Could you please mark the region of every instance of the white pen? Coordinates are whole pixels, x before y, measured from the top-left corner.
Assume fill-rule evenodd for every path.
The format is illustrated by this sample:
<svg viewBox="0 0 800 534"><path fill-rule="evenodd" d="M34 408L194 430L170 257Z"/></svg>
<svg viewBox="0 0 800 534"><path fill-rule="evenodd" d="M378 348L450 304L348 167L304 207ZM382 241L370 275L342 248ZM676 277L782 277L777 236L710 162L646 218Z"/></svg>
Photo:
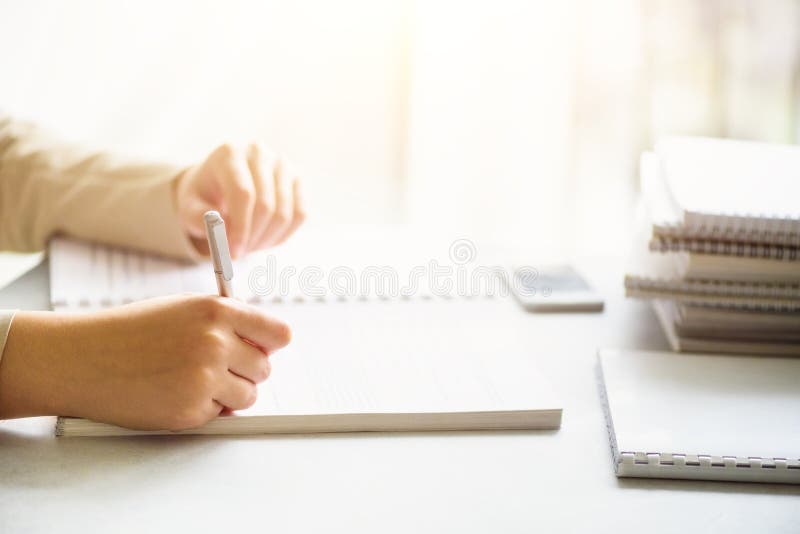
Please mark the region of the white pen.
<svg viewBox="0 0 800 534"><path fill-rule="evenodd" d="M204 214L205 226L209 249L213 264L219 295L223 297L234 297L232 284L233 276L233 269L225 227L224 221L217 211L209 211Z"/></svg>

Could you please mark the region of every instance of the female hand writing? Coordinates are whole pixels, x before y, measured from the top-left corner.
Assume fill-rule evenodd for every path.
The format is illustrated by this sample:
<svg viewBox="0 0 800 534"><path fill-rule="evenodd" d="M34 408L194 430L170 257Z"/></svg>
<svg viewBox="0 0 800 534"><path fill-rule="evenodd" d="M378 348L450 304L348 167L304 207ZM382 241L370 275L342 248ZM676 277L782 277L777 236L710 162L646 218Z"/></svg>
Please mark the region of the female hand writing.
<svg viewBox="0 0 800 534"><path fill-rule="evenodd" d="M136 429L161 429L178 430L202 425L225 409L245 409L255 402L257 394L256 384L266 380L270 373L269 354L289 343L290 331L287 325L269 316L259 309L231 299L202 295L182 295L153 299L100 312L76 315L47 312L19 312L13 320L0 368L0 418L58 414L83 417Z"/></svg>

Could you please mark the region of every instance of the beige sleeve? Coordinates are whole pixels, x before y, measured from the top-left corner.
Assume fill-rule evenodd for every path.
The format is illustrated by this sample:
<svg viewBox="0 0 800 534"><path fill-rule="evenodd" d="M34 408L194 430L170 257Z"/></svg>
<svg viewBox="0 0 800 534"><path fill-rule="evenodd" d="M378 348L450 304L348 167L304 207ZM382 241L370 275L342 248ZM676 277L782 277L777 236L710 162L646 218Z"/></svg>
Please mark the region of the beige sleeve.
<svg viewBox="0 0 800 534"><path fill-rule="evenodd" d="M30 123L15 121L0 113L0 250L30 251L44 249L50 236L60 233L86 239L135 248L179 258L198 259L199 255L181 228L172 199L172 183L182 169L171 165L128 161L105 153L91 152L55 139Z"/></svg>

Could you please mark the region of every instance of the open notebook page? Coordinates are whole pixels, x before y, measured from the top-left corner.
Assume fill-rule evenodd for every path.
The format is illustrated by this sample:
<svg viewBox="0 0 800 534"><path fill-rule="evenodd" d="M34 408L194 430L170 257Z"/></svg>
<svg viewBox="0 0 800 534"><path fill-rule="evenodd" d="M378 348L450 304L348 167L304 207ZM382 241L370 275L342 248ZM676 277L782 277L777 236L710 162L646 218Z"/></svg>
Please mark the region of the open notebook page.
<svg viewBox="0 0 800 534"><path fill-rule="evenodd" d="M271 311L293 327L293 342L286 348L271 356L272 375L259 389L259 399L253 408L220 418L191 433L255 433L275 431L273 426L247 420L255 416L311 416L345 414L442 414L471 412L484 415L484 423L468 423L463 428L554 428L560 425L561 406L546 379L537 370L535 350L516 342L520 315L512 302L505 300L488 300L482 303L455 301L397 301L285 304L270 305ZM67 419L61 426L63 435L114 435L131 433L122 429ZM455 423L445 414L437 428L460 428L463 423ZM359 429L376 429L368 419L351 419ZM530 412L526 419L511 419L499 412ZM413 417L400 428L377 426L381 429L417 429ZM315 426L303 427L302 422L292 427L293 431L319 431ZM336 423L325 431L340 430Z"/></svg>
<svg viewBox="0 0 800 534"><path fill-rule="evenodd" d="M274 380L266 381L257 404L249 413L331 412L357 410L369 412L417 411L476 411L558 407L535 369L535 355L524 351L522 347L517 351L500 350L493 340L507 338L506 327L491 325L491 311L514 306L510 301L478 305L468 303L383 303L338 304L334 314L328 306L317 304L284 306L274 312L294 327L293 342L287 349L273 356ZM543 404L533 403L533 399L540 399Z"/></svg>

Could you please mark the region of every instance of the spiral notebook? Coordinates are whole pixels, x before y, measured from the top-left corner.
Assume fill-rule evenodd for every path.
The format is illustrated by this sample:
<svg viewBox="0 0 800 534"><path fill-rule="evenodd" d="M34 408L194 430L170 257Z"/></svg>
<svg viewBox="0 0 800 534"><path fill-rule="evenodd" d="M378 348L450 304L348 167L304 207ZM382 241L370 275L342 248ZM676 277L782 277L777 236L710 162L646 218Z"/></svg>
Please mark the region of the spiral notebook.
<svg viewBox="0 0 800 534"><path fill-rule="evenodd" d="M654 229L657 236L781 245L795 247L800 246L800 182L797 178L797 170L800 166L800 147L742 141L685 137L669 137L659 141L654 152L643 156L643 174L653 174L659 177L666 194L667 203L661 207Z"/></svg>
<svg viewBox="0 0 800 534"><path fill-rule="evenodd" d="M532 347L506 345L498 350L497 339L514 339L520 316L514 304L501 299L430 298L430 288L420 284L404 295L401 287L356 291L352 294L332 295L328 285L312 288L289 284L273 288L273 293L259 294L266 280L253 280L253 276L270 277L262 268L271 264L267 253L247 257L236 265L235 289L238 296L269 309L293 327L293 343L271 357L272 375L259 389L259 399L252 408L215 419L202 427L184 432L192 434L244 434L385 431L552 429L560 427L562 407L531 357ZM54 310L73 312L89 311L158 295L191 291L215 293L214 280L210 265L188 265L131 251L58 238L50 245L51 299ZM321 264L302 254L283 250L273 253L281 258L271 270L297 273L307 266L322 272L346 268L355 273L370 267L362 260ZM140 432L80 418L58 417L56 433L61 436L110 436L167 432ZM376 265L387 265L389 260L385 255ZM397 267L399 278L409 268ZM322 259L327 254L314 247Z"/></svg>
<svg viewBox="0 0 800 534"><path fill-rule="evenodd" d="M800 284L793 282L776 283L687 278L681 266L682 258L677 258L635 246L632 251L629 261L629 267L624 282L627 296L642 298L673 299L681 303L735 309L792 312L800 312Z"/></svg>
<svg viewBox="0 0 800 534"><path fill-rule="evenodd" d="M788 358L685 354L614 350L599 351L599 375L615 473L621 477L665 478L800 484L800 360Z"/></svg>
<svg viewBox="0 0 800 534"><path fill-rule="evenodd" d="M800 248L792 246L741 242L711 240L707 239L697 239L682 237L673 237L654 235L649 242L649 250L663 253L670 252L683 252L719 256L726 256L744 258L756 258L764 260L769 259L790 262L800 262Z"/></svg>
<svg viewBox="0 0 800 534"><path fill-rule="evenodd" d="M657 299L652 301L652 305L670 345L673 350L683 352L712 352L734 354L800 356L800 329L795 325L785 328L777 327L797 314L759 314L771 322L753 329L754 318L746 324L731 328L718 328L714 329L688 322L682 317L680 306L673 300ZM715 310L710 311L735 311L733 310Z"/></svg>
<svg viewBox="0 0 800 534"><path fill-rule="evenodd" d="M682 279L715 280L752 283L796 284L800 283L800 262L796 261L796 252L785 252L795 249L787 247L770 246L731 242L722 247L717 245L722 242L698 241L688 241L688 243L703 243L719 253L713 253L690 250L684 250L677 246L655 246L652 238L648 247L650 253L662 258L667 257L671 259L674 266L674 275ZM760 248L763 252L781 250L787 255L769 255L759 256L755 254ZM686 240L672 240L672 244L687 244ZM656 237L663 244L666 239ZM735 253L721 253L726 250Z"/></svg>
<svg viewBox="0 0 800 534"><path fill-rule="evenodd" d="M535 348L512 343L497 344L498 339L514 340L514 329L521 328L518 310L511 301L493 300L477 304L459 300L445 301L390 301L327 303L316 302L271 304L269 309L293 327L293 339L289 346L271 356L272 374L259 388L257 403L252 408L216 418L202 427L182 432L186 434L255 434L375 431L389 432L410 431L530 429L558 429L563 408L548 379L536 368ZM59 436L110 436L169 433L164 431L142 432L79 418L60 417L55 431Z"/></svg>

